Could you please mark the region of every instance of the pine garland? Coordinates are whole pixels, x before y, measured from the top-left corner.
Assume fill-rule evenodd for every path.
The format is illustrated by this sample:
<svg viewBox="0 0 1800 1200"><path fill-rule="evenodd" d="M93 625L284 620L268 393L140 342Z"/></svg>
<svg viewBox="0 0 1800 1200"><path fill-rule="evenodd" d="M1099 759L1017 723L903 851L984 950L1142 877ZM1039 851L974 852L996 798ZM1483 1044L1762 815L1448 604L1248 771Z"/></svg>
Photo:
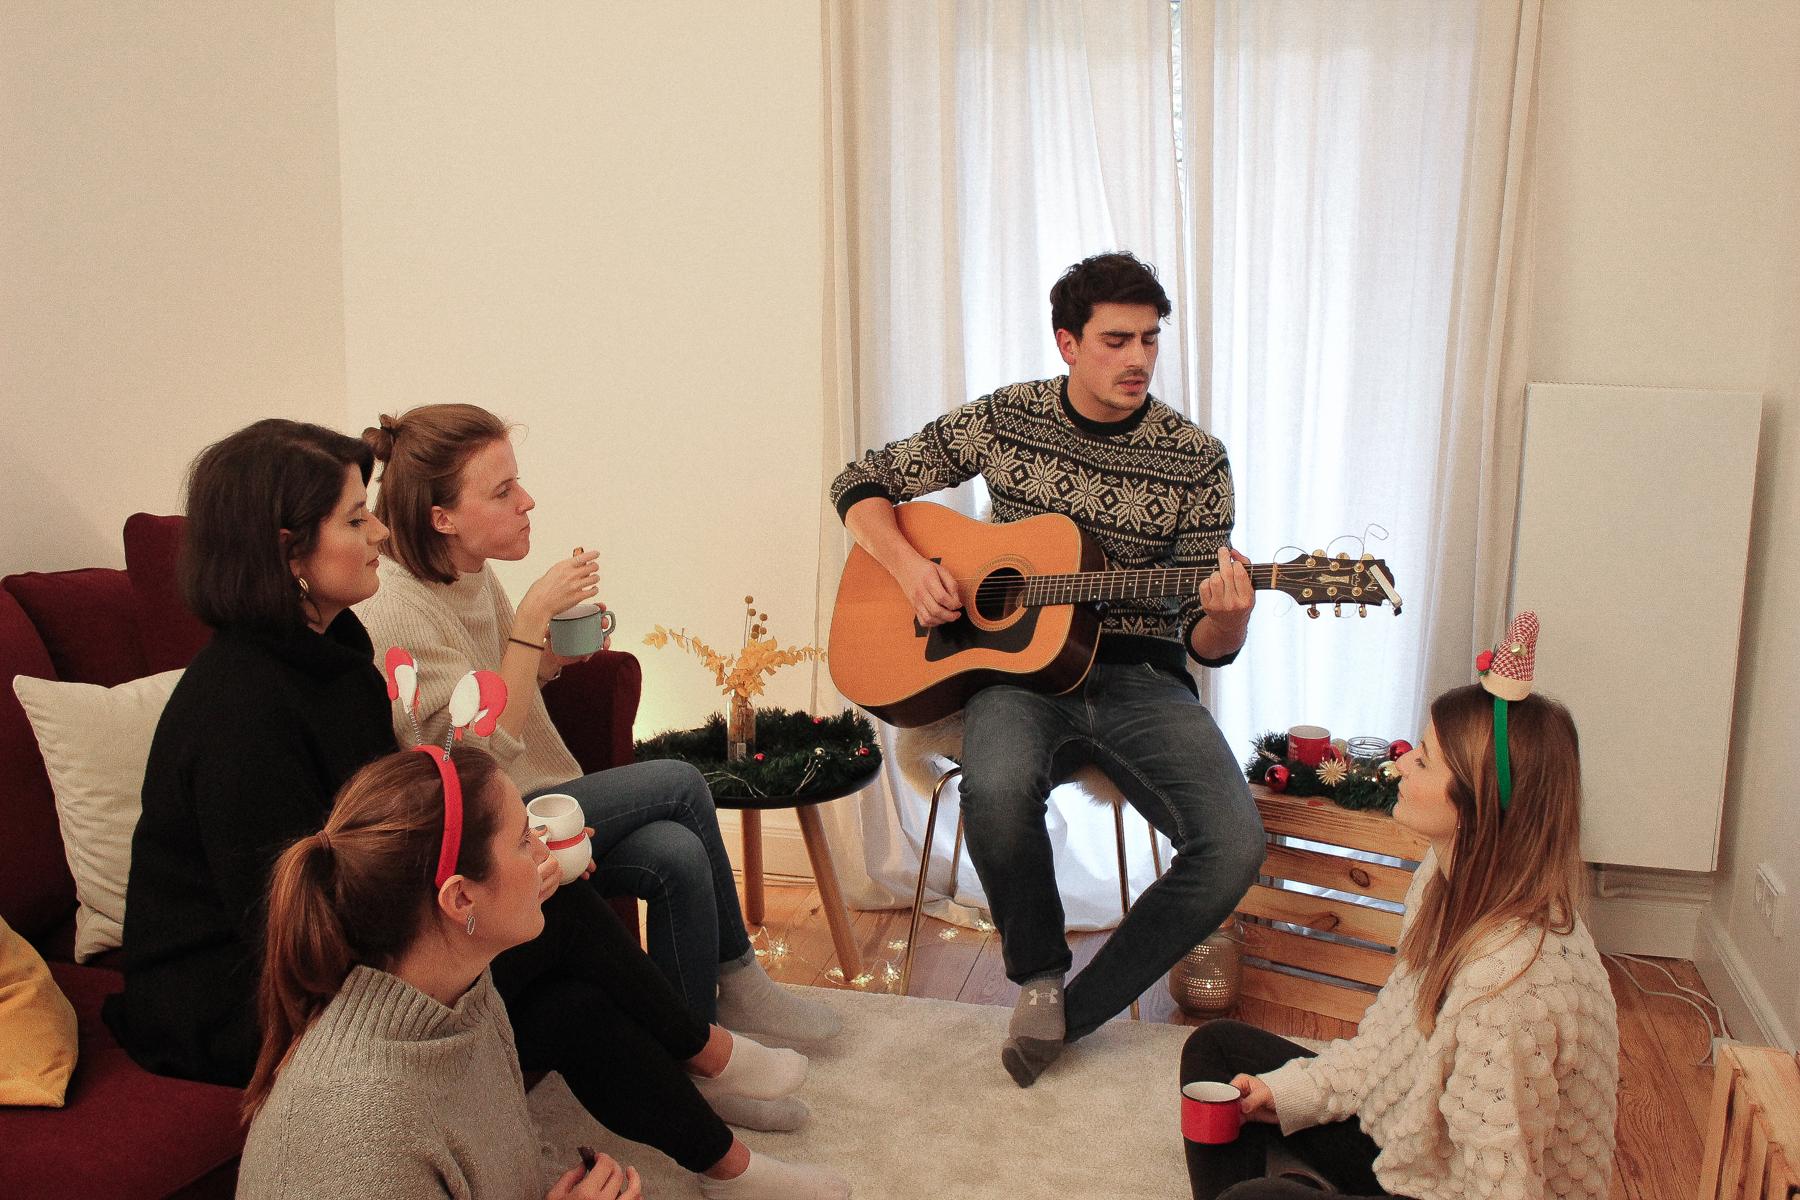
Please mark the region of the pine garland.
<svg viewBox="0 0 1800 1200"><path fill-rule="evenodd" d="M1253 741L1255 752L1243 764L1247 779L1253 783L1264 783L1264 776L1270 766L1279 763L1289 770L1289 779L1283 794L1306 797L1315 796L1328 798L1341 807L1352 810L1391 813L1398 798L1398 784L1383 779L1379 771L1382 760L1347 759L1350 771L1347 778L1335 786L1322 781L1316 768L1287 759L1287 733L1269 731Z"/></svg>
<svg viewBox="0 0 1800 1200"><path fill-rule="evenodd" d="M827 718L778 708L757 708L754 754L743 762L726 762L725 717L716 713L697 729L664 733L636 743L636 760L677 759L693 764L706 778L717 800L746 799L773 796L801 796L828 791L870 776L881 761L881 749L870 721L853 709Z"/></svg>

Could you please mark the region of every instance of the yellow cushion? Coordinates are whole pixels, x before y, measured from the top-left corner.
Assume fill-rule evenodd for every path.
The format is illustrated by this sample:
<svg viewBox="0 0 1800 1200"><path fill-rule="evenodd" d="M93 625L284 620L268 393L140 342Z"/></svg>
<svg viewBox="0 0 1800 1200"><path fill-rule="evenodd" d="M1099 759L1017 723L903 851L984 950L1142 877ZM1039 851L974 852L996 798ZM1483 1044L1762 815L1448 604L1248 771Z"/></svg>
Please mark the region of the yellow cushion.
<svg viewBox="0 0 1800 1200"><path fill-rule="evenodd" d="M77 1060L77 1019L71 1004L56 985L43 959L32 946L0 919L0 1104L63 1107L66 1089Z"/></svg>

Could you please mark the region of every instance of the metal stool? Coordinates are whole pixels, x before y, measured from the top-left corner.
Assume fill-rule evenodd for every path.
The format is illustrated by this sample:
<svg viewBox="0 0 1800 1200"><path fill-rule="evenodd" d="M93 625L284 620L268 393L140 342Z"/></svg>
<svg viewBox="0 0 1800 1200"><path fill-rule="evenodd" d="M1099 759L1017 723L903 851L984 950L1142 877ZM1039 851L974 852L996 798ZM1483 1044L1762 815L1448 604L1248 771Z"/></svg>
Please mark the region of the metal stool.
<svg viewBox="0 0 1800 1200"><path fill-rule="evenodd" d="M941 774L933 788L924 835L909 934L903 956L900 985L900 994L909 994L910 973L923 914L922 907L938 811L945 786L963 774L963 768L957 764ZM1110 802L1114 815L1122 918L1128 913L1131 901L1123 810L1126 802L1116 786L1097 767L1085 766L1060 784L1078 780L1098 799ZM947 896L953 900L957 891L963 840L963 818L959 809L952 859L952 873ZM1164 870L1156 832L1146 817L1155 873L1159 878ZM1140 1003L1134 999L1131 1005L1133 1020L1140 1017Z"/></svg>

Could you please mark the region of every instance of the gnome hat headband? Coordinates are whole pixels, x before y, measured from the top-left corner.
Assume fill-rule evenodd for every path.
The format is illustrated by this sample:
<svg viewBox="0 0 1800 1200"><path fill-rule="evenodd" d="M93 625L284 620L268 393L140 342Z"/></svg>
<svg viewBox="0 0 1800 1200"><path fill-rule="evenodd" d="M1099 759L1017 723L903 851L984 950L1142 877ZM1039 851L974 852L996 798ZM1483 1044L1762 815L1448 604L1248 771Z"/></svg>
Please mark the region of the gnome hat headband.
<svg viewBox="0 0 1800 1200"><path fill-rule="evenodd" d="M397 645L386 652L384 664L389 699L400 701L419 741L412 749L429 757L439 771L445 798L444 828L433 884L439 889L454 874L462 840L464 807L461 784L450 755L451 746L469 731L484 737L493 733L507 702L507 688L500 675L488 670L471 671L458 681L449 700L450 729L442 747L426 743L417 721L419 689L417 665L409 652Z"/></svg>
<svg viewBox="0 0 1800 1200"><path fill-rule="evenodd" d="M1502 643L1478 655L1476 661L1482 687L1494 696L1495 750L1497 781L1502 814L1509 810L1512 797L1512 785L1508 728L1508 705L1529 697L1534 681L1535 649L1539 631L1539 620L1534 611L1524 611L1515 616Z"/></svg>

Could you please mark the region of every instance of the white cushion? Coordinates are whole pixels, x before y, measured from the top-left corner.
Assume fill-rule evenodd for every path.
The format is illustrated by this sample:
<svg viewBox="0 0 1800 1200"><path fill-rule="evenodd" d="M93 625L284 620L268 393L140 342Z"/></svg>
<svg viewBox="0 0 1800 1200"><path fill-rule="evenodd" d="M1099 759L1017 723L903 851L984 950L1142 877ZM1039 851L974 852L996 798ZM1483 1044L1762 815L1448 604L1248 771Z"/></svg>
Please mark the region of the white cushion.
<svg viewBox="0 0 1800 1200"><path fill-rule="evenodd" d="M141 811L141 793L151 741L163 709L183 671L175 670L107 688L89 684L49 681L22 675L15 677L13 687L33 728L52 785L66 856L75 882L77 897L75 956L80 963L121 944L132 837Z"/></svg>

